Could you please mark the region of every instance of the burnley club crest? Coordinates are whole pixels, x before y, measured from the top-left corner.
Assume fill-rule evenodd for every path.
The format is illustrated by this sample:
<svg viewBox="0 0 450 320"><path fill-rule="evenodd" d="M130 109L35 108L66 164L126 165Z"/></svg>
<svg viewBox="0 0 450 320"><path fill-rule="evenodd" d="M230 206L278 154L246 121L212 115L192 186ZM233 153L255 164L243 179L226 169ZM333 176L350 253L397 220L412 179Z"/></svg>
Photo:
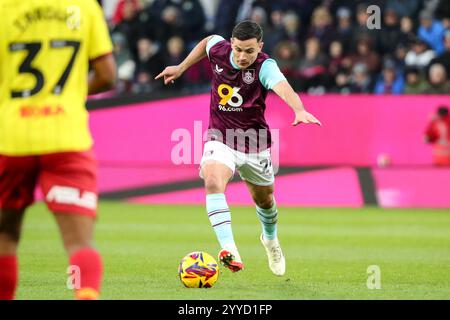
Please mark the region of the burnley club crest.
<svg viewBox="0 0 450 320"><path fill-rule="evenodd" d="M255 70L253 69L249 69L247 70L243 70L242 73L243 80L246 84L250 84L254 82L255 78Z"/></svg>

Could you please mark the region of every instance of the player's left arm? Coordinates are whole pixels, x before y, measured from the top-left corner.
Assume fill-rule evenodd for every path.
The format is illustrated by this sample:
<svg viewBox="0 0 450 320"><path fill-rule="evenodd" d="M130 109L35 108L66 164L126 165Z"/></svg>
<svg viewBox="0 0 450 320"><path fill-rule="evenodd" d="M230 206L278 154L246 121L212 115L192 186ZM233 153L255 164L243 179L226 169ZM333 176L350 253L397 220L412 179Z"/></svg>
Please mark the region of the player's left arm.
<svg viewBox="0 0 450 320"><path fill-rule="evenodd" d="M299 96L295 92L282 73L273 59L268 59L264 61L260 71L260 80L263 86L268 90L273 90L282 100L292 108L295 114L295 118L292 125L296 126L300 123L314 123L320 125L322 123L306 110Z"/></svg>
<svg viewBox="0 0 450 320"><path fill-rule="evenodd" d="M312 123L316 124L321 125L321 122L313 115L306 110L300 98L290 85L287 80L282 80L273 87L273 91L287 104L292 108L295 114L295 118L293 124L291 125L295 126L301 123Z"/></svg>

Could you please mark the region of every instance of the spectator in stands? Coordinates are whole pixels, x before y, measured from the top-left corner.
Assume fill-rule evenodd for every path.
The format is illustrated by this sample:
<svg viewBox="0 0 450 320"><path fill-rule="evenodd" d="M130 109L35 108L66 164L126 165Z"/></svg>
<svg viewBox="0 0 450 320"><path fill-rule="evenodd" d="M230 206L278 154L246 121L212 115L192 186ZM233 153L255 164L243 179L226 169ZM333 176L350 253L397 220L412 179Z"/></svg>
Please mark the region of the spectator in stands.
<svg viewBox="0 0 450 320"><path fill-rule="evenodd" d="M336 39L339 39L343 45L343 52L348 53L351 47L352 43L353 30L352 17L351 10L346 7L340 7L337 11L336 15L337 19L337 24Z"/></svg>
<svg viewBox="0 0 450 320"><path fill-rule="evenodd" d="M311 22L311 18L313 10L317 6L319 1L303 0L277 0L272 2L274 6L275 6L284 12L290 11L295 12L298 17L301 24L300 29L306 31Z"/></svg>
<svg viewBox="0 0 450 320"><path fill-rule="evenodd" d="M358 40L356 49L356 53L351 55L350 58L352 62L352 65L359 63L365 64L369 72L373 75L379 71L380 67L380 58L379 54L374 51L372 42L371 38L363 37Z"/></svg>
<svg viewBox="0 0 450 320"><path fill-rule="evenodd" d="M450 29L446 31L444 35L444 43L445 51L440 55L431 61L430 64L438 63L444 65L446 69L447 74L450 75Z"/></svg>
<svg viewBox="0 0 450 320"><path fill-rule="evenodd" d="M443 25L440 21L434 19L434 15L431 12L422 10L419 17L420 21L420 26L418 32L418 37L426 42L430 47L432 49L438 54L442 54L444 51L443 37L445 29Z"/></svg>
<svg viewBox="0 0 450 320"><path fill-rule="evenodd" d="M331 88L330 93L346 94L350 94L352 91L350 80L350 77L345 70L339 70L338 71L334 78L334 86Z"/></svg>
<svg viewBox="0 0 450 320"><path fill-rule="evenodd" d="M405 62L406 66L413 66L417 67L422 70L426 68L434 57L436 56L435 52L429 48L426 42L421 39L416 38L413 43L405 58Z"/></svg>
<svg viewBox="0 0 450 320"><path fill-rule="evenodd" d="M309 38L306 42L305 54L299 65L298 74L301 81L301 90L306 91L311 88L324 87L326 83L327 77L327 59L325 54L321 50L320 42L318 38Z"/></svg>
<svg viewBox="0 0 450 320"><path fill-rule="evenodd" d="M330 45L329 52L329 56L328 73L331 78L334 78L340 69L347 68L350 66L349 62L351 63L349 59L346 59L345 54L344 56L344 51L342 42L338 40L334 40Z"/></svg>
<svg viewBox="0 0 450 320"><path fill-rule="evenodd" d="M401 18L400 23L400 32L399 43L400 43L407 48L415 41L416 37L416 35L414 29L414 23L411 17L406 16Z"/></svg>
<svg viewBox="0 0 450 320"><path fill-rule="evenodd" d="M300 60L300 51L298 45L294 42L284 40L277 44L277 46L275 47L273 56L277 63L279 68L289 81L290 83L296 79L297 77L296 73L298 69Z"/></svg>
<svg viewBox="0 0 450 320"><path fill-rule="evenodd" d="M424 93L429 94L450 94L450 81L448 78L445 67L441 64L436 63L432 65L429 69L429 73L428 86Z"/></svg>
<svg viewBox="0 0 450 320"><path fill-rule="evenodd" d="M133 79L136 65L132 58L131 54L127 46L127 42L123 34L116 32L111 35L113 46L113 52L117 67L117 82L116 87L117 93L127 92L131 86Z"/></svg>
<svg viewBox="0 0 450 320"><path fill-rule="evenodd" d="M158 74L163 65L163 59L161 51L158 44L157 44L152 40L148 38L140 38L137 43L138 51L138 58L136 66L135 79L136 79L133 91L136 92L149 92L155 89L156 86L161 86L157 81L153 81L154 77Z"/></svg>
<svg viewBox="0 0 450 320"><path fill-rule="evenodd" d="M114 26L112 31L122 33L127 41L127 45L134 60L136 60L138 55L137 50L137 42L139 38L145 35L145 31L141 22L139 16L140 11L139 6L135 5L135 2L130 0L125 0L121 3L123 3L120 16L120 19L117 18L118 23Z"/></svg>
<svg viewBox="0 0 450 320"><path fill-rule="evenodd" d="M378 95L383 94L391 94L398 95L403 93L405 84L404 79L400 72L397 71L395 62L392 60L386 60L383 67L382 75L380 75L378 80L375 86L374 93Z"/></svg>
<svg viewBox="0 0 450 320"><path fill-rule="evenodd" d="M427 86L428 86L426 81L417 67L410 67L405 70L405 79L406 83L404 93L407 94L421 94L426 90Z"/></svg>
<svg viewBox="0 0 450 320"><path fill-rule="evenodd" d="M185 58L186 54L186 50L184 40L178 36L174 36L169 39L166 46L166 51L163 58L163 65L177 65ZM174 83L172 86L173 89L179 89L185 85L184 76L178 79L177 83Z"/></svg>
<svg viewBox="0 0 450 320"><path fill-rule="evenodd" d="M284 14L282 22L283 24L283 40L288 40L296 43L299 44L300 42L301 37L300 22L298 15L292 11L289 11Z"/></svg>
<svg viewBox="0 0 450 320"><path fill-rule="evenodd" d="M283 23L284 15L282 11L278 9L273 9L270 14L270 20L266 25L266 30L263 29L264 35L264 51L269 54L272 55L277 44L284 40L285 36L285 32Z"/></svg>
<svg viewBox="0 0 450 320"><path fill-rule="evenodd" d="M433 164L440 166L450 166L450 119L448 107L444 106L440 106L428 125L426 127L424 139L427 144L432 144L433 148Z"/></svg>
<svg viewBox="0 0 450 320"><path fill-rule="evenodd" d="M397 66L397 67L400 71L404 71L404 70L406 67L405 59L408 52L408 48L404 43L400 42L399 42L396 47L395 50L393 57Z"/></svg>
<svg viewBox="0 0 450 320"><path fill-rule="evenodd" d="M140 1L138 0L119 0L116 6L116 8L113 14L112 20L113 26L117 25L122 22L124 18L126 19L130 17L131 12L138 12L142 9L142 5Z"/></svg>
<svg viewBox="0 0 450 320"><path fill-rule="evenodd" d="M402 36L399 23L399 19L397 14L395 10L391 8L387 8L383 15L383 20L384 24L382 27L382 31L380 34L379 38L380 54L386 54L393 53Z"/></svg>
<svg viewBox="0 0 450 320"><path fill-rule="evenodd" d="M308 38L314 37L318 39L322 50L327 50L330 44L334 38L334 33L335 35L333 24L333 19L330 13L327 8L323 6L318 6L313 12L311 23L311 25L308 30L307 35Z"/></svg>
<svg viewBox="0 0 450 320"><path fill-rule="evenodd" d="M362 63L356 63L352 69L352 73L350 79L350 93L372 93L372 80L366 64Z"/></svg>
<svg viewBox="0 0 450 320"><path fill-rule="evenodd" d="M178 7L170 5L172 6L165 6L161 12L161 15L158 22L158 26L156 29L156 39L161 43L166 43L171 37L176 36L183 36L186 31L187 30L183 30L183 26L181 17L181 13Z"/></svg>
<svg viewBox="0 0 450 320"><path fill-rule="evenodd" d="M367 26L367 22L369 18L369 14L367 13L367 9L369 5L366 3L362 3L357 6L356 13L356 17L357 23L355 27L354 27L352 44L358 43L358 40L362 38L369 39L371 41L373 48L377 48L379 40L379 34L380 34L379 30L373 29L369 29Z"/></svg>
<svg viewBox="0 0 450 320"><path fill-rule="evenodd" d="M241 0L220 0L215 20L216 29L215 27L215 33L222 36L226 39L229 39L231 36L231 31L234 27L238 10L241 4Z"/></svg>

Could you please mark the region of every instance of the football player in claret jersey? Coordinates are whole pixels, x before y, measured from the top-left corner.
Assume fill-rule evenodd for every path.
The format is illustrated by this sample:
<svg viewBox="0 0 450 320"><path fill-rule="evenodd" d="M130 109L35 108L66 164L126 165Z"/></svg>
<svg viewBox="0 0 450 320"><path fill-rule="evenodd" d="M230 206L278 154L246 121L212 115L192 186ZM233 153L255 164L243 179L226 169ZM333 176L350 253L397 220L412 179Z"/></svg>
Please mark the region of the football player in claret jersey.
<svg viewBox="0 0 450 320"><path fill-rule="evenodd" d="M221 247L219 258L222 264L233 272L242 270L244 266L233 237L230 211L224 194L228 183L237 169L241 177L246 183L256 206L256 212L262 226L262 232L260 239L266 251L271 271L278 276L285 274L285 259L278 239L277 230L278 211L274 197L274 172L271 161L270 148L272 143L271 136L264 114L266 108L265 99L269 90L273 90L280 97L293 109L295 116L292 126L302 123L322 124L313 115L306 111L299 97L293 90L279 69L275 61L263 52L262 29L258 24L251 21L243 21L234 27L230 42L218 35L209 36L198 43L182 63L178 65L166 67L155 79L163 78L166 85L172 83L178 78L191 66L207 56L213 70L208 136L200 166L200 176L204 179L206 192L206 211Z"/></svg>
<svg viewBox="0 0 450 320"><path fill-rule="evenodd" d="M92 141L88 126L88 114L85 108L86 95L104 91L115 85L116 67L112 54L112 45L101 7L95 0L0 0L0 34L0 266L0 299L14 299L18 279L18 266L17 251L25 209L33 203L35 186L40 186L47 206L54 214L71 265L80 277L74 280L77 299L98 299L102 275L102 260L92 243L97 204L97 176L96 161L92 149ZM92 69L88 79L89 63Z"/></svg>

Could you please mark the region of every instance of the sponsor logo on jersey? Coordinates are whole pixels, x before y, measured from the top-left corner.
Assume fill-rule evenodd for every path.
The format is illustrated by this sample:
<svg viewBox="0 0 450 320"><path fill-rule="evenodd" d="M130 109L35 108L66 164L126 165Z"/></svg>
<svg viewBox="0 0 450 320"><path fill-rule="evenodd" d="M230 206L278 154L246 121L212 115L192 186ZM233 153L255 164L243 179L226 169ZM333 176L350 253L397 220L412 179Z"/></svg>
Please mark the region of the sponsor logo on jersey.
<svg viewBox="0 0 450 320"><path fill-rule="evenodd" d="M243 103L243 97L238 93L241 88L236 87L232 87L226 84L221 84L218 88L218 93L221 100L220 100L218 108L223 111L230 111L239 112L243 111L242 105Z"/></svg>

